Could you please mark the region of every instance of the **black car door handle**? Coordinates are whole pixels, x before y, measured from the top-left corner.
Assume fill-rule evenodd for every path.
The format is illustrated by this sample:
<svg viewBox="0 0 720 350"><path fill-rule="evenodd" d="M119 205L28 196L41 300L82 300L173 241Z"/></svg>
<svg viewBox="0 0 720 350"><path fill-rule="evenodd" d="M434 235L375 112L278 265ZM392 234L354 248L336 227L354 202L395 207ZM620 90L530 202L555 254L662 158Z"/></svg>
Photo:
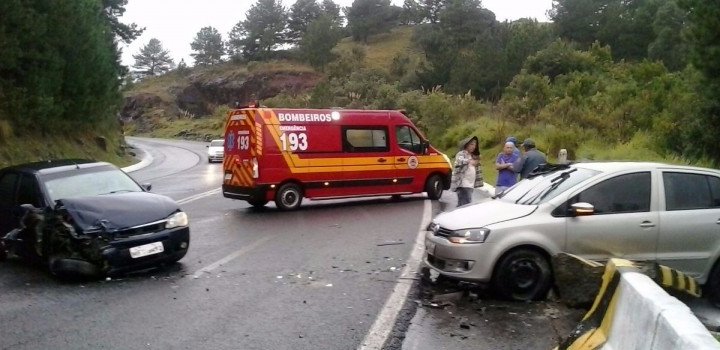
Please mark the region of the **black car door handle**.
<svg viewBox="0 0 720 350"><path fill-rule="evenodd" d="M378 162L383 163L387 161L385 158L380 158L379 157Z"/></svg>

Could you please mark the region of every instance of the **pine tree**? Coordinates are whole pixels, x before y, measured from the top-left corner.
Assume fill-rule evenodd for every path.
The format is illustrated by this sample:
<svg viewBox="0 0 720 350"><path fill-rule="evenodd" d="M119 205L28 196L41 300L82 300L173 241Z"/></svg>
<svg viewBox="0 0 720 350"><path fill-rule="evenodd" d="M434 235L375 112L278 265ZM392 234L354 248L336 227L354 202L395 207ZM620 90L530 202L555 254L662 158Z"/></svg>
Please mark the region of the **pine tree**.
<svg viewBox="0 0 720 350"><path fill-rule="evenodd" d="M221 34L220 34L216 28L209 26L201 28L193 42L191 43L191 47L194 52L190 54L195 59L195 65L214 65L222 62L225 54L225 49Z"/></svg>
<svg viewBox="0 0 720 350"><path fill-rule="evenodd" d="M291 8L288 23L288 27L287 36L288 42L294 43L298 43L307 31L309 24L316 20L322 15L322 9L316 0L297 0Z"/></svg>
<svg viewBox="0 0 720 350"><path fill-rule="evenodd" d="M145 46L140 49L139 53L133 56L136 62L133 67L137 69L136 72L143 76L152 76L161 75L172 69L174 66L174 61L170 56L168 50L163 49L161 42L157 38L152 38Z"/></svg>
<svg viewBox="0 0 720 350"><path fill-rule="evenodd" d="M236 24L230 34L230 39L228 42L229 49L233 57L251 60L259 60L271 58L273 49L285 42L286 12L280 0L259 0L246 12L246 19Z"/></svg>
<svg viewBox="0 0 720 350"><path fill-rule="evenodd" d="M323 16L310 23L300 44L300 47L303 58L314 67L322 70L326 64L330 62L333 58L331 51L340 39L340 34L338 29L334 27L334 23L329 16Z"/></svg>
<svg viewBox="0 0 720 350"><path fill-rule="evenodd" d="M83 125L98 125L114 119L120 100L119 90L121 72L113 25L108 16L117 19L114 15L104 12L105 2L98 0L55 1L49 0L25 1L21 0L0 0L0 117L7 116L18 130L75 130Z"/></svg>
<svg viewBox="0 0 720 350"><path fill-rule="evenodd" d="M355 40L365 42L372 35L388 31L398 22L401 10L395 12L389 0L355 0L351 6L345 9L349 30Z"/></svg>

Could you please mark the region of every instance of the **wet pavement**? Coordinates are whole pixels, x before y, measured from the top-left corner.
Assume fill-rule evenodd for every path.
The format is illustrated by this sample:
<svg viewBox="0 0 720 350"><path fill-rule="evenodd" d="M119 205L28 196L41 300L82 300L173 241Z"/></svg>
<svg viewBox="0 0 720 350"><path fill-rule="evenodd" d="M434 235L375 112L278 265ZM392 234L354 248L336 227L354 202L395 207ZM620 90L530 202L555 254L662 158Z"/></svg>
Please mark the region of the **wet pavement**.
<svg viewBox="0 0 720 350"><path fill-rule="evenodd" d="M413 299L407 302L416 304L415 314L409 321L401 345L390 343L385 348L410 350L499 349L552 349L565 337L570 334L587 310L570 308L557 301L513 302L498 300L483 286L454 281L438 277L437 273L424 267L419 277L418 290ZM453 193L445 193L439 202L441 212L455 208L456 199ZM474 194L473 202L489 200L492 187L484 189L477 189Z"/></svg>
<svg viewBox="0 0 720 350"><path fill-rule="evenodd" d="M386 349L420 350L491 349L553 349L569 334L586 313L587 309L571 308L556 299L552 291L547 301L531 302L511 302L496 299L484 286L475 285L439 278L437 273L424 267L417 283L418 290L414 296L415 312L405 327L402 342L388 342ZM679 300L686 304L706 327L712 332L720 332L720 309L712 305L707 299L678 295ZM445 193L439 202L441 211L451 210L455 207L456 199L452 193ZM490 200L490 193L495 189L489 188L475 190L473 201L478 202Z"/></svg>

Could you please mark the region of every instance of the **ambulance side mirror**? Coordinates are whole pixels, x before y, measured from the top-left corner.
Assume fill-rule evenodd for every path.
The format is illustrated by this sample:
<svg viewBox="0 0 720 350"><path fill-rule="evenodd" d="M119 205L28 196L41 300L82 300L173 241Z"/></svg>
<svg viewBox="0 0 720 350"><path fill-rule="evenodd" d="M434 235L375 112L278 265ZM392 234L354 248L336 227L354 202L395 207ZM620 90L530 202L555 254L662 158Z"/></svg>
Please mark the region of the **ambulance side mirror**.
<svg viewBox="0 0 720 350"><path fill-rule="evenodd" d="M421 143L422 151L421 153L426 155L427 154L428 154L430 144L428 140L423 140Z"/></svg>

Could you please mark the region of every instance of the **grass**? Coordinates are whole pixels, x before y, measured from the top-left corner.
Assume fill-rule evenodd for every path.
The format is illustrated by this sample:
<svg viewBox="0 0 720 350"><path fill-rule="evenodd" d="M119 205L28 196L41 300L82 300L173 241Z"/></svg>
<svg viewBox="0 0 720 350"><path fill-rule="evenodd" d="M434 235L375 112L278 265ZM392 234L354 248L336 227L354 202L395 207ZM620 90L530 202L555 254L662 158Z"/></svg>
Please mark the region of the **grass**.
<svg viewBox="0 0 720 350"><path fill-rule="evenodd" d="M354 46L360 46L366 51L365 63L366 67L383 70L387 70L390 62L392 62L393 58L399 55L408 55L412 62L418 62L422 57L422 52L412 44L413 27L406 26L395 28L390 32L377 35L371 37L366 44L355 42L350 37L342 39L335 49L340 51L345 50L349 50Z"/></svg>
<svg viewBox="0 0 720 350"><path fill-rule="evenodd" d="M127 166L135 162L130 155L125 154L121 147L119 134L106 137L108 147L105 151L99 146L94 135L90 133L78 133L73 135L60 134L56 135L25 134L21 137L12 136L0 142L0 168L16 164L57 159L70 158L92 159L109 162L120 167Z"/></svg>
<svg viewBox="0 0 720 350"><path fill-rule="evenodd" d="M138 136L162 138L178 138L202 141L206 141L210 139L221 138L224 133L224 123L227 108L219 108L214 115L209 117L189 118L180 118L169 120L162 118L156 118L154 129L148 133L135 133L133 129L130 132Z"/></svg>

